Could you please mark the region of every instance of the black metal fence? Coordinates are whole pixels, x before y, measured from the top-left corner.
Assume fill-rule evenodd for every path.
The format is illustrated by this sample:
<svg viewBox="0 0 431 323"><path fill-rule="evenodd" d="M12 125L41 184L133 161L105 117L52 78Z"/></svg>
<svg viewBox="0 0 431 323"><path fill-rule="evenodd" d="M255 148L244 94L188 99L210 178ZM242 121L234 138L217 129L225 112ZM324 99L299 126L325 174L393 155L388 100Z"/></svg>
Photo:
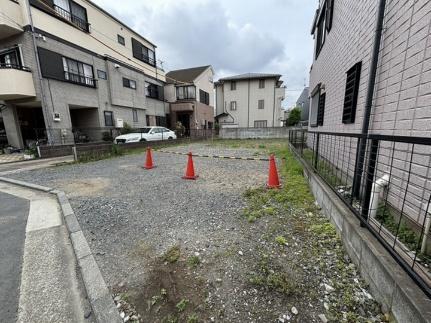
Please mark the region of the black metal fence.
<svg viewBox="0 0 431 323"><path fill-rule="evenodd" d="M427 295L431 298L431 238L430 234L431 216L431 138L376 135L367 135L348 133L313 132L302 129L289 130L289 141L294 150L334 191L355 214L361 222L361 225L369 229L397 261L417 283ZM363 160L357 156L361 142L366 144L366 154Z"/></svg>

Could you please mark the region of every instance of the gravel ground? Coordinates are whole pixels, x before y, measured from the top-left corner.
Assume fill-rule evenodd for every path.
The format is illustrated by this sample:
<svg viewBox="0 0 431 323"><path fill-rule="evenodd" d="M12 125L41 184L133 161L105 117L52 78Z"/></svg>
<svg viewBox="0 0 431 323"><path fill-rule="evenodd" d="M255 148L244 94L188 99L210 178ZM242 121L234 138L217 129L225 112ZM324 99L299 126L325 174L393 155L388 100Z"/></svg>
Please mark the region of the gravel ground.
<svg viewBox="0 0 431 323"><path fill-rule="evenodd" d="M286 215L278 212L255 223L248 223L242 214L247 202L243 195L247 188L264 187L267 174L267 162L194 157L198 181L181 180L186 164L186 156L155 152L153 158L157 167L151 170L142 169L144 154L132 155L99 161L20 173L11 177L60 189L66 192L107 283L111 289L119 308L126 320L149 322L319 322L331 319L328 308L335 305L347 291L338 285L337 280L341 279L333 269L341 259L346 272L344 279L356 286L351 292L359 315L375 322L381 321L379 307L367 292L354 267L345 255L336 237L321 237L298 231L298 225L307 214L299 210L286 211L296 219L293 228L281 221ZM166 150L203 154L245 157L266 156L262 149L227 148L219 145L193 144L188 146L170 147ZM328 254L316 254L316 258L304 257L307 248L316 244L321 248L328 248ZM289 274L290 284L281 284L271 278L281 279L277 274L280 269ZM269 233L275 234L281 230L290 237L285 241L275 243ZM346 321L357 322L348 318L349 313L344 313Z"/></svg>

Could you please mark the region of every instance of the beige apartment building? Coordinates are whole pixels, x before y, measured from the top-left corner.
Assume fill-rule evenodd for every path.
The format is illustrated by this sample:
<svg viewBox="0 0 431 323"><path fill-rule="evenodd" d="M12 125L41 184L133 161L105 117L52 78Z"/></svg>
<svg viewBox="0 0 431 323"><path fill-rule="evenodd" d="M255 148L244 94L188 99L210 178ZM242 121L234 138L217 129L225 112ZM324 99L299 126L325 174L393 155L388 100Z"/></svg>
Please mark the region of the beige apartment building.
<svg viewBox="0 0 431 323"><path fill-rule="evenodd" d="M164 98L163 89L165 82L164 72L157 66L156 45L90 1L86 0L0 0L1 13L0 18L0 133L6 133L7 144L16 147L23 147L33 144L36 140L52 144L64 144L104 138L110 140L109 130L123 126L126 122L133 127L141 127L147 125L165 125L169 106Z"/></svg>
<svg viewBox="0 0 431 323"><path fill-rule="evenodd" d="M166 75L165 98L170 104L170 122L171 128L175 128L176 123L179 122L188 130L193 129L213 129L214 125L214 86L213 82L214 72L213 68L209 65L205 66L169 71Z"/></svg>
<svg viewBox="0 0 431 323"><path fill-rule="evenodd" d="M216 95L216 117L218 122L221 127L242 127L247 128L252 127L256 128L271 127L278 127L282 126L284 116L281 105L285 97L285 87L282 86L281 75L277 74L248 73L244 74L220 79L215 83Z"/></svg>

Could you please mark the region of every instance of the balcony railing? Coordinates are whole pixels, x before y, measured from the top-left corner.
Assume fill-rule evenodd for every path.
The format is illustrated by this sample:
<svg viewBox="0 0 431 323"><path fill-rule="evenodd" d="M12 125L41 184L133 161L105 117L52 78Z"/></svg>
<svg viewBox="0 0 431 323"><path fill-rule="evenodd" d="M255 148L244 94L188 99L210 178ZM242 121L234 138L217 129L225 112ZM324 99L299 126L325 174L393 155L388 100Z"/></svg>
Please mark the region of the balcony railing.
<svg viewBox="0 0 431 323"><path fill-rule="evenodd" d="M85 20L73 14L67 10L58 6L54 4L53 7L56 12L59 16L72 23L79 28L83 30L88 32L89 30L89 26L90 24Z"/></svg>
<svg viewBox="0 0 431 323"><path fill-rule="evenodd" d="M91 77L86 76L84 75L73 73L66 71L64 73L65 80L69 82L87 86L92 87L96 87L96 84L97 80Z"/></svg>
<svg viewBox="0 0 431 323"><path fill-rule="evenodd" d="M151 58L148 56L143 55L143 57L142 55L144 61L148 63L149 65L156 66L156 61L152 58Z"/></svg>
<svg viewBox="0 0 431 323"><path fill-rule="evenodd" d="M4 63L0 63L0 69L14 69L26 71L31 72L31 69L27 67L21 65L13 64Z"/></svg>

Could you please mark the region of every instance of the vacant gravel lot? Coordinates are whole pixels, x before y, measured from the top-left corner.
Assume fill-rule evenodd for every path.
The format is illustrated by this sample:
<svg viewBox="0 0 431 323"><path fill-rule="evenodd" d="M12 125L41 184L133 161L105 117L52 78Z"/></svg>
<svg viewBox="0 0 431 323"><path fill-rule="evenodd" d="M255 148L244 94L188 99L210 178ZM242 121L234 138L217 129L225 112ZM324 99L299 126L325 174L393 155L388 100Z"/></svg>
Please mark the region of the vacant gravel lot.
<svg viewBox="0 0 431 323"><path fill-rule="evenodd" d="M269 215L250 224L242 214L248 203L244 196L246 189L264 187L267 175L267 162L194 157L198 181L181 180L186 164L187 156L156 152L153 157L157 168L150 170L142 169L144 154L131 155L99 161L20 173L10 177L57 188L66 192L103 274L114 295L120 309L132 318L144 322L318 322L325 321L319 314L327 313L346 293L338 284L334 267L339 266L346 271L345 281L358 287L348 289L358 315L376 322L380 321L379 308L368 295L355 269L344 254L336 237L330 234L319 239L320 231L314 236L302 227L308 213L303 210L279 209L268 201L262 206ZM253 148L228 148L222 145L193 144L185 147L169 147L164 150L202 154L246 157L267 156L264 145ZM322 250L304 257L305 249L320 243L319 249L329 241L328 251ZM355 313L345 313L346 321L356 322ZM274 236L282 233L287 239L274 241ZM290 216L295 219L294 226L285 219Z"/></svg>

